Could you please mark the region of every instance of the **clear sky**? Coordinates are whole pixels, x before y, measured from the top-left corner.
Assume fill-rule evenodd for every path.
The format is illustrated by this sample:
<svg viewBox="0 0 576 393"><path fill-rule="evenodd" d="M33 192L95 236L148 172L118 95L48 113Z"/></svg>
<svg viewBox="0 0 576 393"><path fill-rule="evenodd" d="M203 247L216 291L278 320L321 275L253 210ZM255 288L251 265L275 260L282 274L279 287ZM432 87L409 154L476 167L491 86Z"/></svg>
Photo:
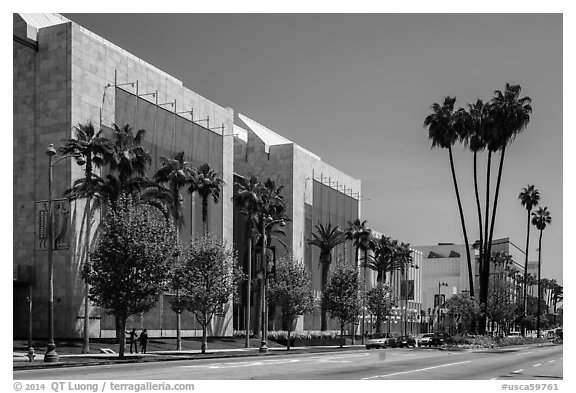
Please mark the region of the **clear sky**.
<svg viewBox="0 0 576 393"><path fill-rule="evenodd" d="M302 14L282 15L246 14L63 14L70 19L183 81L185 86L213 101L254 119L316 154L328 163L362 181L362 215L370 227L412 245L427 245L445 242L463 243L462 234L446 150L432 150L423 122L432 103L439 102L447 95L456 96L458 107L479 98L490 100L495 89L504 90L506 82L521 84L524 94L531 97L534 110L528 127L507 150L494 237L509 237L521 248L525 248L526 212L517 199L518 193L528 184L534 184L541 194L541 204L551 210L552 224L544 231L542 250L542 275L562 282L562 187L562 119L563 111L562 14ZM472 183L472 155L457 147L455 158L470 238L478 239ZM530 260L537 260L537 230L531 230ZM484 173L485 159L483 155L480 164ZM486 182L481 180L482 196Z"/></svg>

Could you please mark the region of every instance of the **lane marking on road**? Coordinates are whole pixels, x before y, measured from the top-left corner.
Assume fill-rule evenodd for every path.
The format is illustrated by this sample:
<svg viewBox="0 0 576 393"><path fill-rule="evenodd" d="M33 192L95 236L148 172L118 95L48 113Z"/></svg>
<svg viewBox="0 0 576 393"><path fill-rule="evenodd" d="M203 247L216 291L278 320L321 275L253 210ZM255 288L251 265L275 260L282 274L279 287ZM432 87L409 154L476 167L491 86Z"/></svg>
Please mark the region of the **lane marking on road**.
<svg viewBox="0 0 576 393"><path fill-rule="evenodd" d="M492 378L489 380L497 380L497 378Z"/></svg>
<svg viewBox="0 0 576 393"><path fill-rule="evenodd" d="M511 373L513 373L517 374L522 372L523 371L525 370L523 369L518 369L520 370L516 370Z"/></svg>
<svg viewBox="0 0 576 393"><path fill-rule="evenodd" d="M459 362L446 364L435 366L420 369L405 371L382 375L370 377L362 378L362 380L366 380L378 378L383 378L391 376L399 375L404 374L416 372L429 370L439 368L451 366L461 364L469 363L472 361L462 361L464 362Z"/></svg>
<svg viewBox="0 0 576 393"><path fill-rule="evenodd" d="M528 354L533 352L534 351L531 351L527 352L518 353L515 355L523 355Z"/></svg>
<svg viewBox="0 0 576 393"><path fill-rule="evenodd" d="M533 367L537 367L541 365L540 363L538 364L533 365Z"/></svg>
<svg viewBox="0 0 576 393"><path fill-rule="evenodd" d="M555 360L550 360L547 362L551 363L556 361Z"/></svg>

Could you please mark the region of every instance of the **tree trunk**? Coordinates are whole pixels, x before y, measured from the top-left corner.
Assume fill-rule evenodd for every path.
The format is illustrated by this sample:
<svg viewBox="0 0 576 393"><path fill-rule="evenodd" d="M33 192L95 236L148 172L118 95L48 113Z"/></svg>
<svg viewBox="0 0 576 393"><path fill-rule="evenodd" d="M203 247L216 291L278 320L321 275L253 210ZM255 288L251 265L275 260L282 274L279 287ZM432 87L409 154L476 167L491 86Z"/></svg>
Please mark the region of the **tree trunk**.
<svg viewBox="0 0 576 393"><path fill-rule="evenodd" d="M352 336L351 339L351 345L355 345L355 324L353 320L352 322L350 322Z"/></svg>
<svg viewBox="0 0 576 393"><path fill-rule="evenodd" d="M343 343L345 339L344 336L344 323L341 323L341 337L340 348L344 347L343 346Z"/></svg>
<svg viewBox="0 0 576 393"><path fill-rule="evenodd" d="M538 258L538 277L537 310L537 337L540 338L540 328L541 300L541 290L540 286L541 282L541 243L543 230L541 228L540 231L539 239Z"/></svg>
<svg viewBox="0 0 576 393"><path fill-rule="evenodd" d="M89 318L90 314L89 287L88 281L85 281L84 311L83 340L82 353L87 354L90 352L89 347ZM86 200L86 208L88 212L86 220L87 220L86 232L85 247L85 266L89 266L90 260L90 249L91 215L90 206L91 199L89 195Z"/></svg>
<svg viewBox="0 0 576 393"><path fill-rule="evenodd" d="M488 284L485 280L485 271L490 262L489 249L488 251L489 227L489 202L490 188L491 166L492 151L488 150L486 178L485 210L484 225L484 242L482 263L479 270L480 277L479 281L480 285L480 304L487 305ZM479 330L480 334L485 334L486 330L486 315L484 311L480 317Z"/></svg>
<svg viewBox="0 0 576 393"><path fill-rule="evenodd" d="M488 283L490 276L489 271L490 273L490 258L492 246L493 236L496 214L498 200L501 181L503 166L505 155L506 146L503 146L501 152L498 174L494 199L492 212L490 225L490 229L488 243L488 259L486 265L486 271L484 272L485 278L486 283Z"/></svg>
<svg viewBox="0 0 576 393"><path fill-rule="evenodd" d="M477 210L479 230L479 264L482 265L483 255L483 242L484 240L483 235L482 216L481 207L478 188L477 171L477 153L475 150L474 155L473 167L474 171L474 184L476 204ZM474 287L474 282L472 272L472 270L469 265L469 276L470 294L471 298L475 296Z"/></svg>
<svg viewBox="0 0 576 393"><path fill-rule="evenodd" d="M451 147L448 148L450 164L453 182L457 199L458 206L460 218L465 244L467 257L468 271L470 290L473 291L473 284L474 286L473 278L473 274L469 243L467 233L461 200L455 172L453 157Z"/></svg>
<svg viewBox="0 0 576 393"><path fill-rule="evenodd" d="M204 354L206 353L207 345L207 324L205 324L202 326L203 332L201 348L201 353Z"/></svg>
<svg viewBox="0 0 576 393"><path fill-rule="evenodd" d="M247 274L247 290L245 312L245 328L246 332L245 347L248 348L250 347L250 329L251 293L252 268L252 236L250 236L248 240L248 251Z"/></svg>
<svg viewBox="0 0 576 393"><path fill-rule="evenodd" d="M203 225L204 235L208 235L208 223L207 219L208 213L208 198L203 196L202 199L202 217Z"/></svg>
<svg viewBox="0 0 576 393"><path fill-rule="evenodd" d="M329 271L331 263L331 253L326 254L320 254L321 276L321 290L323 294L328 284L328 279ZM328 323L327 310L323 301L321 304L321 326L320 331L327 331L327 321Z"/></svg>
<svg viewBox="0 0 576 393"><path fill-rule="evenodd" d="M115 330L116 335L116 339L119 344L121 337L121 331L120 320L118 316L114 316L115 322L115 326L116 332Z"/></svg>
<svg viewBox="0 0 576 393"><path fill-rule="evenodd" d="M292 328L288 327L287 332L287 351L290 351L291 347L290 346L291 333L291 329Z"/></svg>
<svg viewBox="0 0 576 393"><path fill-rule="evenodd" d="M119 357L122 358L125 356L126 342L126 317L119 317L120 332L119 351Z"/></svg>

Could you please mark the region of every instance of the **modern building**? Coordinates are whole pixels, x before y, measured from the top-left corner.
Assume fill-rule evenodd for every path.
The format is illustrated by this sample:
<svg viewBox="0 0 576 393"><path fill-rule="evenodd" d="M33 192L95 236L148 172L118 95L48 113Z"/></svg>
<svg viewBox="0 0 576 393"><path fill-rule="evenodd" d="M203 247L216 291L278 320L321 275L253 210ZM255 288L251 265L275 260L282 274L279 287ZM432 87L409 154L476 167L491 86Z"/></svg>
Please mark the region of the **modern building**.
<svg viewBox="0 0 576 393"><path fill-rule="evenodd" d="M319 223L337 225L344 229L354 220L360 216L361 182L324 162L321 158L247 116L239 114L239 120L234 129L234 176L248 178L255 176L262 181L268 178L276 182L277 186L283 186L282 194L286 203L288 219L283 229L286 235L281 238L286 247L274 240L272 245L276 248L277 257L291 255L294 259L302 261L310 271L312 276L312 284L316 299L320 301L320 281L319 250L306 242L310 238L315 225ZM235 244L243 266L247 266L246 239L246 226L242 222L242 216L236 211L235 218ZM354 250L348 242L335 247L332 262L345 261L353 263L355 256ZM315 312L300 319L298 328L308 330L320 330L320 313L318 308ZM240 329L244 329L245 296L241 296L241 303L235 305L235 325ZM329 329L340 329L336 321L332 321ZM255 315L250 320L255 321Z"/></svg>
<svg viewBox="0 0 576 393"><path fill-rule="evenodd" d="M85 201L69 202L62 198L63 191L84 175L83 168L70 160L54 161L52 188L55 241L53 245L47 245L48 156L44 153L50 144L60 145L62 140L72 136L74 126L90 122L109 133L115 123L121 127L128 123L134 130L146 129L144 146L153 154L149 176L161 165L161 157L168 157L176 151L184 151L186 160L195 165L207 163L220 174L225 182L220 201L209 206L209 231L232 244L233 238L233 137L234 114L232 109L220 106L185 87L181 81L158 69L110 42L58 14L13 14L13 166L13 265L14 337L27 337L30 315L34 338L47 337L48 249L53 247L54 273L54 310L55 336L59 338L77 338L82 336L84 316L84 286L80 275L85 255L81 235ZM127 327L148 328L150 336L175 336L176 318L165 295L160 298L157 306L148 314L130 318ZM114 337L115 325L113 318L95 307L90 307L90 337ZM189 195L184 195L185 213L185 227L181 234L182 240L202 232L200 203L193 204ZM232 335L232 313L230 309L226 317L216 319L210 331L210 335ZM202 335L192 314L185 312L181 322L184 336ZM33 311L28 313L30 297Z"/></svg>

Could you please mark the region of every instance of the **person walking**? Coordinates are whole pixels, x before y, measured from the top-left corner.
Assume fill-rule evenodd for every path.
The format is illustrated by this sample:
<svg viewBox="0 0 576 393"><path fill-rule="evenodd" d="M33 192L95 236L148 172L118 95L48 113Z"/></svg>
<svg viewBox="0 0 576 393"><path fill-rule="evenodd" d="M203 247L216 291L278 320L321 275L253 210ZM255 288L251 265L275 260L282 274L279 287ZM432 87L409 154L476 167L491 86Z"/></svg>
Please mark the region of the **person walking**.
<svg viewBox="0 0 576 393"><path fill-rule="evenodd" d="M147 331L145 328L141 333L139 338L140 342L141 349L141 353L145 354L147 349L148 340L148 336Z"/></svg>
<svg viewBox="0 0 576 393"><path fill-rule="evenodd" d="M132 355L133 351L133 346L135 350L135 353L138 353L136 337L137 339L138 335L136 334L136 330L134 327L130 332L126 332L128 335L129 333L130 343L130 352Z"/></svg>

